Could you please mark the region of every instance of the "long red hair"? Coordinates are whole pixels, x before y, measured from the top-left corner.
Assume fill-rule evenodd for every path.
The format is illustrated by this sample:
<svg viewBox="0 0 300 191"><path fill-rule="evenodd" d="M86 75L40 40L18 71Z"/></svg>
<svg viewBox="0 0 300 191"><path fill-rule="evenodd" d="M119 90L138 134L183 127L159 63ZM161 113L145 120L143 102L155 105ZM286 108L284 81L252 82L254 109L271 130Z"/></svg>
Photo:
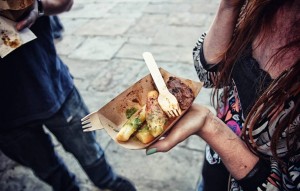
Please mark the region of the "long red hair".
<svg viewBox="0 0 300 191"><path fill-rule="evenodd" d="M286 156L287 157L295 154L300 137L300 129L299 125L291 131L290 126L300 113L300 57L300 23L299 19L295 19L290 30L285 37L287 43L279 49L277 51L273 56L273 61L272 65L280 64L280 58L287 52L293 49L298 57L290 69L283 72L273 81L256 102L250 111L245 122L242 137L252 151L258 155L263 155L257 151L256 145L251 133L256 124L258 124L262 118L262 113L266 113L267 116L276 115L276 111L282 107L288 99L292 97L295 101L295 105L286 118L280 121L276 128L271 140L271 150L274 157L280 161L282 160L276 151L278 141L283 132L287 131L287 142L288 152ZM248 45L252 43L259 34L262 43L267 34L271 31L272 21L278 9L287 3L292 3L296 2L299 11L299 4L298 0L249 0L243 8L236 28L230 44L225 52L221 55L222 61L220 62L218 74L216 78L216 86L219 87L230 85L231 79L232 69L236 61L245 51ZM224 98L226 101L228 94L226 87L224 90ZM213 95L218 97L218 88L216 88Z"/></svg>

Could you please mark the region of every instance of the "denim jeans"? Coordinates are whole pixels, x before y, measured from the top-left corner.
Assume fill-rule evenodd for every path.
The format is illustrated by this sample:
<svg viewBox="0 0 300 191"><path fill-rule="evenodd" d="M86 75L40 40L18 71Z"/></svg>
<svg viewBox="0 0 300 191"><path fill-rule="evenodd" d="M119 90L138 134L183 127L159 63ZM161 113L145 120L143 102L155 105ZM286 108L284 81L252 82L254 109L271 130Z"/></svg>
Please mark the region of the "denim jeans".
<svg viewBox="0 0 300 191"><path fill-rule="evenodd" d="M56 39L58 39L62 37L62 33L64 30L63 26L58 16L54 15L52 16L50 16L50 22L52 30L53 37Z"/></svg>
<svg viewBox="0 0 300 191"><path fill-rule="evenodd" d="M105 188L116 176L109 165L106 161L104 153L102 149L95 139L95 132L83 132L81 125L81 118L88 114L88 110L75 87L59 111L51 117L44 120L31 123L4 133L0 133L0 148L8 157L25 166L31 168L37 177L46 182L53 187L54 190L61 191L68 191L79 190L76 180L75 175L70 172L55 151L50 136L44 131L43 126L44 125L50 130L61 144L65 150L73 154L93 183L100 188Z"/></svg>
<svg viewBox="0 0 300 191"><path fill-rule="evenodd" d="M197 187L196 191L203 191L203 187L204 185L203 181L200 181L197 186Z"/></svg>

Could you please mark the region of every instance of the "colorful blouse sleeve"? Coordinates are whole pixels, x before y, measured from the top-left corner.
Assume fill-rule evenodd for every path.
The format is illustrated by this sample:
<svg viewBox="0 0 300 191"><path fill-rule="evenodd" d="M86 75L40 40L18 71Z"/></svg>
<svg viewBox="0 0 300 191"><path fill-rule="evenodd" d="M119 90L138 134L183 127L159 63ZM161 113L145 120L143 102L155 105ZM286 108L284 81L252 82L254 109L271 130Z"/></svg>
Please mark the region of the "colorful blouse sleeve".
<svg viewBox="0 0 300 191"><path fill-rule="evenodd" d="M256 140L257 145L260 152L265 154L265 156L269 156L270 160L268 161L260 161L251 171L246 177L241 180L237 181L236 180L237 184L232 183L235 181L232 181L231 190L241 190L246 191L250 190L267 191L295 191L300 190L300 146L298 143L296 155L285 157L287 153L286 138L285 131L282 135L279 140L277 152L283 159L283 163L280 163L272 157L272 154L270 149L271 139L272 133L276 127L276 123L269 124L270 119L266 118L263 124L260 124L259 128L254 130L255 131L254 136L257 137ZM283 110L284 111L280 112L276 118L272 118L275 122L289 116L290 107L293 107L294 103L294 100L291 100ZM294 121L290 124L290 129L292 132L297 130L300 125L300 114L298 114ZM233 185L238 185L241 187L238 189Z"/></svg>
<svg viewBox="0 0 300 191"><path fill-rule="evenodd" d="M262 191L300 191L300 164L299 155L291 158L287 164L286 168L284 167L280 167L279 163L275 159L271 158L270 163L263 162L261 159L250 172L246 177L236 182L239 184L235 184L232 178L231 185L231 191L235 190L250 191L255 191L253 190ZM240 185L237 187L235 186Z"/></svg>
<svg viewBox="0 0 300 191"><path fill-rule="evenodd" d="M193 53L194 65L198 76L201 82L202 81L204 83L204 87L206 88L210 88L215 87L215 85L214 80L217 73L218 65L219 64L208 64L205 59L204 57L203 50L203 44L206 33L203 33L197 42L195 48L193 49Z"/></svg>
<svg viewBox="0 0 300 191"><path fill-rule="evenodd" d="M277 161L272 157L273 155L270 148L272 136L279 122L284 119L289 117L293 107L296 107L296 102L298 98L294 97L289 97L286 101L281 111L278 112L276 116L268 116L262 113L263 120L256 125L258 126L253 129L252 134L256 141L257 149L266 156L270 157L270 172L264 183L264 184L259 185L257 190L278 190L283 191L300 190L300 147L299 140L298 138L297 152L292 156L288 156L287 137L287 133L285 130L280 136L277 145L277 154L282 158L284 163L282 164ZM289 126L289 134L295 133L300 125L300 113L298 108L296 117Z"/></svg>

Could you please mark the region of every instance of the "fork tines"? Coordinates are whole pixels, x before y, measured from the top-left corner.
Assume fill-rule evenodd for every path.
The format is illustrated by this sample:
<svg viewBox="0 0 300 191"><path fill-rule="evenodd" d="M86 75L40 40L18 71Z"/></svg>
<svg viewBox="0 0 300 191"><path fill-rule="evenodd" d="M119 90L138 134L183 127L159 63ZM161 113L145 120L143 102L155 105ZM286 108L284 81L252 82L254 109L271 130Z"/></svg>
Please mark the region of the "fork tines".
<svg viewBox="0 0 300 191"><path fill-rule="evenodd" d="M181 112L180 108L178 109L176 109L168 111L167 113L169 117L176 117L181 115Z"/></svg>
<svg viewBox="0 0 300 191"><path fill-rule="evenodd" d="M81 122L83 130L84 131L85 131L90 128L92 128L92 125L89 117L87 116L81 119L82 122Z"/></svg>
<svg viewBox="0 0 300 191"><path fill-rule="evenodd" d="M84 132L98 130L98 129L102 129L102 126L98 117L97 112L93 112L81 119L82 123L81 122L82 126Z"/></svg>

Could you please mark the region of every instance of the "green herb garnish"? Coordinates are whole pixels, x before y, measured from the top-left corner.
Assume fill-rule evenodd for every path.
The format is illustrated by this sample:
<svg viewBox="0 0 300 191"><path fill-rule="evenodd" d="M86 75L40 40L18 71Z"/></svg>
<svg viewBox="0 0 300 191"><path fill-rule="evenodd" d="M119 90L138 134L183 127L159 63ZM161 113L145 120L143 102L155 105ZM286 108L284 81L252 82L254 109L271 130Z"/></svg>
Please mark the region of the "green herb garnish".
<svg viewBox="0 0 300 191"><path fill-rule="evenodd" d="M132 123L132 128L133 126L136 130L142 123L141 120L139 118L135 118Z"/></svg>
<svg viewBox="0 0 300 191"><path fill-rule="evenodd" d="M137 110L137 109L133 107L131 108L126 110L126 118L129 119Z"/></svg>

